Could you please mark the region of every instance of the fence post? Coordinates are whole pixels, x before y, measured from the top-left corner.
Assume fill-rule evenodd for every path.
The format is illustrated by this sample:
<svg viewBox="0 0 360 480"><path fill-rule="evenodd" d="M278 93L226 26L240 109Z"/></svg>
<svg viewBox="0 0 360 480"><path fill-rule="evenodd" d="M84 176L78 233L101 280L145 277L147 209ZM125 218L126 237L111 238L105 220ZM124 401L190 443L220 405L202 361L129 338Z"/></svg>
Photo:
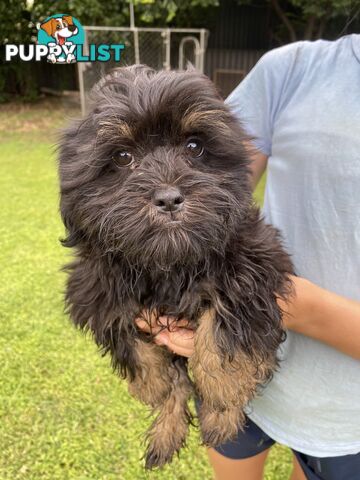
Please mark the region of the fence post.
<svg viewBox="0 0 360 480"><path fill-rule="evenodd" d="M82 116L85 116L86 105L85 104L85 91L84 87L83 68L83 63L79 62L77 62L77 68L79 87L80 98L81 108L81 112Z"/></svg>
<svg viewBox="0 0 360 480"><path fill-rule="evenodd" d="M164 42L166 50L165 51L165 61L163 62L163 66L165 70L170 70L171 68L171 32L170 28L167 28L164 33L165 33L165 38Z"/></svg>
<svg viewBox="0 0 360 480"><path fill-rule="evenodd" d="M134 50L135 60L135 64L140 64L140 60L139 41L139 34L138 29L137 27L133 27L132 30L133 30L134 40Z"/></svg>
<svg viewBox="0 0 360 480"><path fill-rule="evenodd" d="M200 72L204 73L205 54L206 48L206 29L201 29L200 34L200 55L199 68Z"/></svg>

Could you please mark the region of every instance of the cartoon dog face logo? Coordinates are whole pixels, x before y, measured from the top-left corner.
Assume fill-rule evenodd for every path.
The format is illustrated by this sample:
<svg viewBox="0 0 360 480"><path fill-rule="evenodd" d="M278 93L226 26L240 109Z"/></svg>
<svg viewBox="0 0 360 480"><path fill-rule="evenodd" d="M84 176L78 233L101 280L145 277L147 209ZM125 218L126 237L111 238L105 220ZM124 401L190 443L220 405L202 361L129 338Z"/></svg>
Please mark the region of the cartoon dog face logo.
<svg viewBox="0 0 360 480"><path fill-rule="evenodd" d="M78 28L74 24L72 16L61 16L63 17L51 18L45 22L40 25L40 28L46 32L47 34L55 39L57 44L62 46L68 41L69 37L76 35L78 32Z"/></svg>
<svg viewBox="0 0 360 480"><path fill-rule="evenodd" d="M49 53L46 60L51 63L76 63L77 46L84 44L84 31L79 21L74 17L70 15L65 15L55 14L42 23L37 23L38 35L38 43L44 45L48 45Z"/></svg>

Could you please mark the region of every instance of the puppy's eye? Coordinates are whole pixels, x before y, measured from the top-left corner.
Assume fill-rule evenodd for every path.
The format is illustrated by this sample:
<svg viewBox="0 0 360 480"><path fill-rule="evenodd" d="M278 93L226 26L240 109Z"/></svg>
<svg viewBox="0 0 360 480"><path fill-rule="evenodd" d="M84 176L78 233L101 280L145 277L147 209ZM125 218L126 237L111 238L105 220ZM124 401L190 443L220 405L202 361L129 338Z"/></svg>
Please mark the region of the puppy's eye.
<svg viewBox="0 0 360 480"><path fill-rule="evenodd" d="M58 23L56 27L57 30L61 29L61 27Z"/></svg>
<svg viewBox="0 0 360 480"><path fill-rule="evenodd" d="M134 158L132 154L130 152L124 151L121 151L117 152L112 155L112 159L116 165L116 166L121 167L127 167L131 166L134 162Z"/></svg>
<svg viewBox="0 0 360 480"><path fill-rule="evenodd" d="M202 156L204 152L204 147L202 142L197 138L189 138L186 143L186 147L188 151L192 157L197 158Z"/></svg>

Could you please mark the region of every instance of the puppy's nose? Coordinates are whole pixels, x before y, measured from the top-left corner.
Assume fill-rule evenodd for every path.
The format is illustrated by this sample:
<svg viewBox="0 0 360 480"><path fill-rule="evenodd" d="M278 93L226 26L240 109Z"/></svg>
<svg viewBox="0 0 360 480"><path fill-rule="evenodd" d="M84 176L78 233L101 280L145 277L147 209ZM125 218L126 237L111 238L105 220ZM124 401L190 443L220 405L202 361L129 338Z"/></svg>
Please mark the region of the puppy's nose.
<svg viewBox="0 0 360 480"><path fill-rule="evenodd" d="M76 25L68 25L68 28L70 32L74 32L76 29L77 28Z"/></svg>
<svg viewBox="0 0 360 480"><path fill-rule="evenodd" d="M153 202L156 207L159 211L164 213L169 212L176 212L181 210L183 206L184 201L184 197L178 188L173 186L166 187L160 188L154 193L153 198Z"/></svg>

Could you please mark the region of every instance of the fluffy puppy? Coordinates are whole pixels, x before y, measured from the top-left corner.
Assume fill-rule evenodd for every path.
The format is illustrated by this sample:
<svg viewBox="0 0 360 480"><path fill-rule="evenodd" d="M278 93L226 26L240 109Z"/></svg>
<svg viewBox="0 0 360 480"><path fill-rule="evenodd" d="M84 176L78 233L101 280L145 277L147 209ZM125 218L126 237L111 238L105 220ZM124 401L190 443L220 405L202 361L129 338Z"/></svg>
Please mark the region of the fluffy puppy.
<svg viewBox="0 0 360 480"><path fill-rule="evenodd" d="M261 385L268 381L277 365L276 352L284 336L276 296L286 297L289 292L291 263L274 228L265 224L253 202L249 178L249 159L243 145L245 136L238 122L224 104L211 81L195 71L175 72L157 72L144 65L116 69L94 88L92 109L86 117L74 123L64 134L60 143L61 214L68 233L63 245L75 248L76 260L66 268L69 273L66 296L68 310L75 325L91 332L104 353L110 352L113 368L128 379L130 392L158 414L148 432L146 467L160 466L169 461L185 442L191 416L187 404L193 390L201 401L199 419L205 444L214 446L234 436L244 421L243 409ZM137 330L134 320L141 315L150 321L162 314L188 320L196 330L195 352L188 362L152 342L152 337Z"/></svg>

